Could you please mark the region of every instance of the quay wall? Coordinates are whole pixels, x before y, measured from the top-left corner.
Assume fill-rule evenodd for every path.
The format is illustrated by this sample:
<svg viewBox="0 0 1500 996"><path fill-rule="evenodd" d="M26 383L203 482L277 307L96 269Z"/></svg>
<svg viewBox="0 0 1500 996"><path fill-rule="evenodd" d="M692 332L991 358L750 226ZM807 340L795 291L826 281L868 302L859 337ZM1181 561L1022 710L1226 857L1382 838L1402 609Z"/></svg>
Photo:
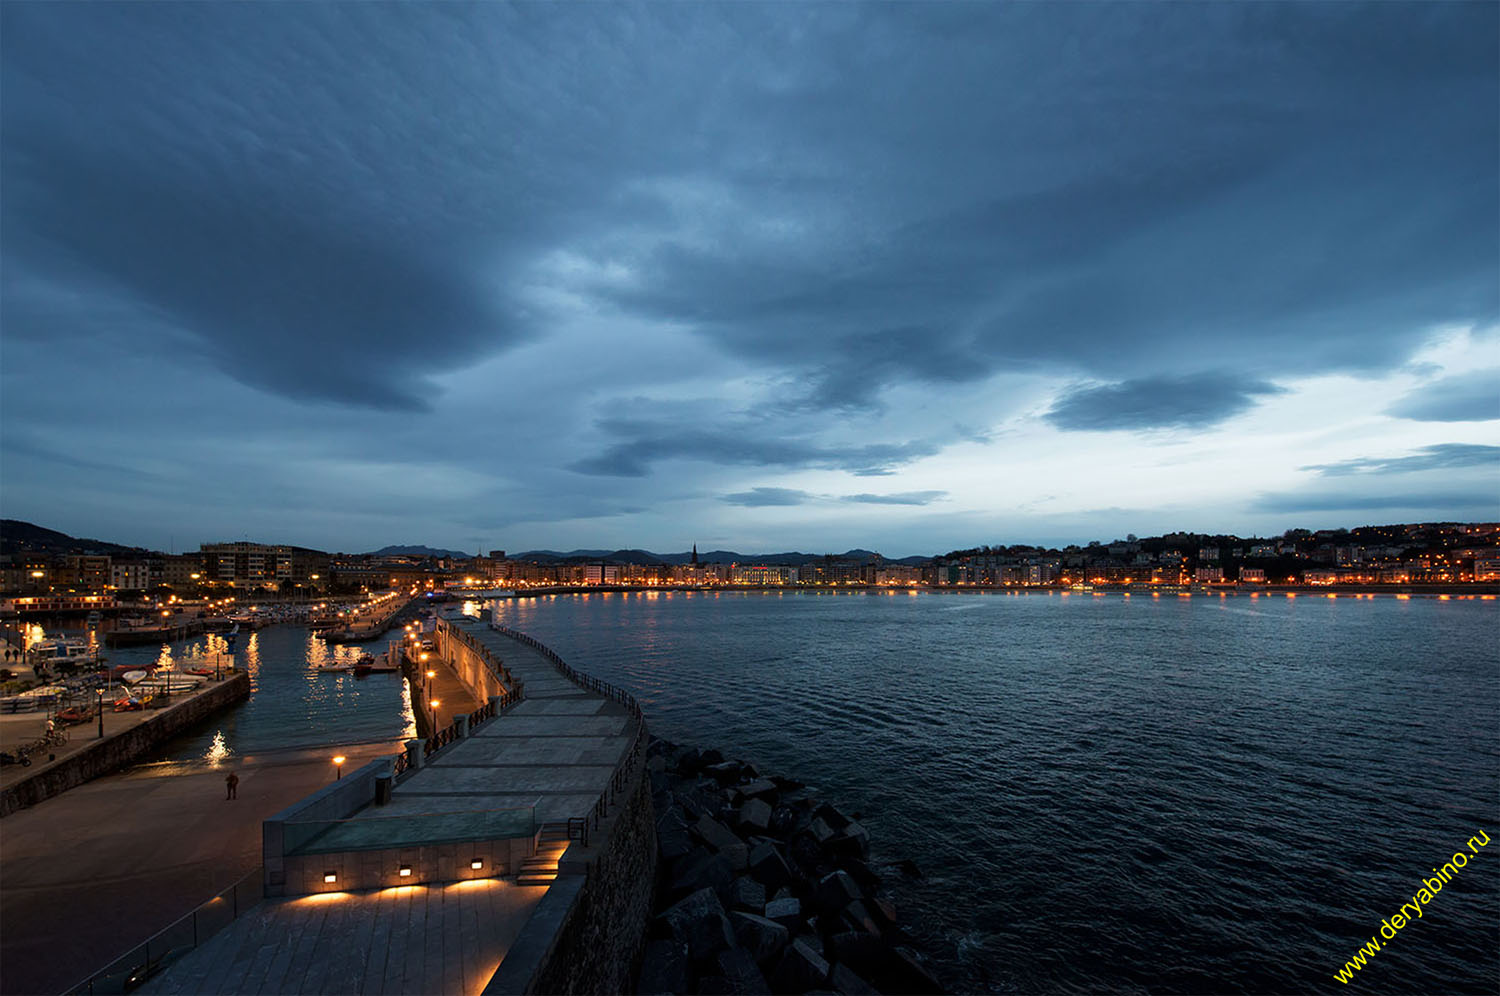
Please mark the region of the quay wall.
<svg viewBox="0 0 1500 996"><path fill-rule="evenodd" d="M482 703L487 702L490 697L504 695L508 690L500 676L494 672L470 642L454 634L463 634L462 628L445 620L440 620L436 630L438 651L464 686Z"/></svg>
<svg viewBox="0 0 1500 996"><path fill-rule="evenodd" d="M0 792L0 818L35 804L85 782L128 766L161 744L224 708L250 696L250 679L248 673L241 671L186 697L181 701L162 709L139 724L91 743L72 754L44 766Z"/></svg>
<svg viewBox="0 0 1500 996"><path fill-rule="evenodd" d="M535 909L483 992L487 996L506 994L568 993L602 994L632 992L646 938L651 914L657 855L654 817L644 763L638 763L615 811L603 822L585 850L575 843L562 857L559 876Z"/></svg>

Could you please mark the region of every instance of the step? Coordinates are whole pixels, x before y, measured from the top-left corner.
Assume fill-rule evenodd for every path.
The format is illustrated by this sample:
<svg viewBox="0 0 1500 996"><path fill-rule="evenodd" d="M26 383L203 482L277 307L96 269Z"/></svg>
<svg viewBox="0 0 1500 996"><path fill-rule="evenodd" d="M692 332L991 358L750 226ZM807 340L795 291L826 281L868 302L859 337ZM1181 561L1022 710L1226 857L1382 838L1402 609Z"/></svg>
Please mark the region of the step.
<svg viewBox="0 0 1500 996"><path fill-rule="evenodd" d="M529 874L523 873L516 878L516 884L521 886L534 885L549 885L556 880L556 874Z"/></svg>

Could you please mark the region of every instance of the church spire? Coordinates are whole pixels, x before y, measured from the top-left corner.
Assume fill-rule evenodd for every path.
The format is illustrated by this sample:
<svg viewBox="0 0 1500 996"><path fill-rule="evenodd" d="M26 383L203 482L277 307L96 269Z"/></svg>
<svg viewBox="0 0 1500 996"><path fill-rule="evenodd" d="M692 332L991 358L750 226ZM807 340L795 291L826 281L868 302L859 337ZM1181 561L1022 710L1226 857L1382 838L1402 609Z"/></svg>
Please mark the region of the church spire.
<svg viewBox="0 0 1500 996"><path fill-rule="evenodd" d="M698 566L698 555L696 547L696 543L694 543L692 548L691 561L692 566Z"/></svg>

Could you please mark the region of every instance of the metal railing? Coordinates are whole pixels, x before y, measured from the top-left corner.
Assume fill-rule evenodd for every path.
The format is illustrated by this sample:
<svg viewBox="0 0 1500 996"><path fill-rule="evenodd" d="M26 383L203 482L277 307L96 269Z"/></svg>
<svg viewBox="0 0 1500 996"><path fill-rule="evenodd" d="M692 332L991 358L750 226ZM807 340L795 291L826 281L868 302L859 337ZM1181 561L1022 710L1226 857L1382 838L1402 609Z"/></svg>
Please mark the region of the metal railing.
<svg viewBox="0 0 1500 996"><path fill-rule="evenodd" d="M625 690L580 671L567 664L555 651L531 637L502 624L490 622L491 628L533 649L551 663L566 678L578 685L621 704L636 722L636 732L630 746L616 766L609 783L592 805L588 817L570 817L567 821L569 840L578 839L584 847L589 846L590 831L598 829L601 820L607 818L609 808L629 785L633 768L643 752L647 741L647 729L643 711L634 696Z"/></svg>
<svg viewBox="0 0 1500 996"><path fill-rule="evenodd" d="M263 896L263 870L258 868L113 961L81 982L65 990L66 994L124 993L132 991L182 955L195 948L257 903Z"/></svg>

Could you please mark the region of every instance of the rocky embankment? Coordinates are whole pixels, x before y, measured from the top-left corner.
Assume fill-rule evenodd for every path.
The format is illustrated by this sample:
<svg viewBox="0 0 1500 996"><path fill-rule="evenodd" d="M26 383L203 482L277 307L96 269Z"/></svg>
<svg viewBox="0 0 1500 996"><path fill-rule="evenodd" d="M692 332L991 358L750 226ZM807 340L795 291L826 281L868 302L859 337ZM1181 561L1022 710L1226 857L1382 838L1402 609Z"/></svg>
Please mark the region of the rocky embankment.
<svg viewBox="0 0 1500 996"><path fill-rule="evenodd" d="M657 903L637 988L640 994L722 994L838 992L846 995L942 992L899 926L895 908L881 894L881 877L869 864L869 836L857 820L812 797L800 783L760 773L752 764L724 759L717 751L686 748L653 738L647 752L659 851Z"/></svg>

